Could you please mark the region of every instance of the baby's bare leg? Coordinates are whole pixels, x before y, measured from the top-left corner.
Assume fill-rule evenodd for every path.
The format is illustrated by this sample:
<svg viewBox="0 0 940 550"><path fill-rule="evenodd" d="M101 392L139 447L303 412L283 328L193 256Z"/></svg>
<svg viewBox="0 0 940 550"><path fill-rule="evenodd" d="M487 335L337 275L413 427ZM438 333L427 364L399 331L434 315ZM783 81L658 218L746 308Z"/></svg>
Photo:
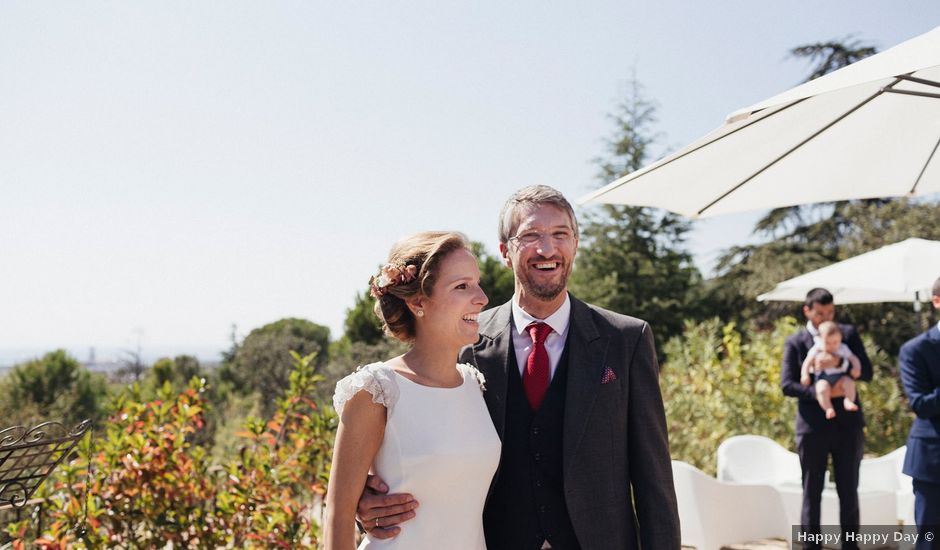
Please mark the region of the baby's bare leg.
<svg viewBox="0 0 940 550"><path fill-rule="evenodd" d="M836 414L831 401L831 385L825 380L820 380L816 382L815 387L817 400L820 406L825 412L827 419L835 418Z"/></svg>
<svg viewBox="0 0 940 550"><path fill-rule="evenodd" d="M844 396L844 407L846 411L854 412L860 410L856 402L856 385L853 379L848 376L842 376L836 384L841 385Z"/></svg>

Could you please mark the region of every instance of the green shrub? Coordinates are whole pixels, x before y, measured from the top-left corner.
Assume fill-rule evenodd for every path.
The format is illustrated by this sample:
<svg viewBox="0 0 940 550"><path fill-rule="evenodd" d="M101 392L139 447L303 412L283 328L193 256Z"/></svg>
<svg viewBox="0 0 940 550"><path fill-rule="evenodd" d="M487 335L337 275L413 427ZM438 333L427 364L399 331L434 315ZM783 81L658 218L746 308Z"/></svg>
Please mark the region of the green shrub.
<svg viewBox="0 0 940 550"><path fill-rule="evenodd" d="M865 455L880 456L888 453L905 444L914 416L911 411L900 381L900 375L897 366L897 360L875 346L867 336L863 338L873 364L874 374L871 382L858 384L860 397L863 407L866 424Z"/></svg>
<svg viewBox="0 0 940 550"><path fill-rule="evenodd" d="M663 348L670 361L662 367L661 383L665 403L672 458L693 464L704 471L714 474L717 447L723 440L734 435L751 433L767 436L789 447L793 442L795 401L784 397L779 386L779 372L784 337L795 330L795 322L791 319L779 322L772 333L754 333L751 341L745 343L733 323L722 325L717 318L699 323L685 322L683 336L671 339Z"/></svg>

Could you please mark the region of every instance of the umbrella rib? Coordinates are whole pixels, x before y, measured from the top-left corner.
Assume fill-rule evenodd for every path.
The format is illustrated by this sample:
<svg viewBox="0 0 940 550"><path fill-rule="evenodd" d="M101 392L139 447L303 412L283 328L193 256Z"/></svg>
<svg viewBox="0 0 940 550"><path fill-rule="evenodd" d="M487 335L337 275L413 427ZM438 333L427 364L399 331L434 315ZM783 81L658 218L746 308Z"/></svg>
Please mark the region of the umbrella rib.
<svg viewBox="0 0 940 550"><path fill-rule="evenodd" d="M940 99L940 94L908 90L886 89L885 92L907 95Z"/></svg>
<svg viewBox="0 0 940 550"><path fill-rule="evenodd" d="M913 90L902 90L894 89L893 86L898 83L895 82L885 88L884 91L893 93L940 99L940 94L934 93L924 92ZM931 80L915 77L910 74L906 74L902 75L899 75L895 78L931 87L940 88L940 82L936 82Z"/></svg>
<svg viewBox="0 0 940 550"><path fill-rule="evenodd" d="M938 140L923 166L910 191L909 190L909 195L913 195L915 192L920 182L928 167L932 161L935 154L940 146L940 138Z"/></svg>
<svg viewBox="0 0 940 550"><path fill-rule="evenodd" d="M701 149L748 127L751 125L771 117L784 111L810 98L806 97L795 101L763 117L752 120L745 124L727 133L717 137L698 146L683 152L661 164L652 167L647 170L646 174L650 173ZM621 179L628 178L631 174L628 174L591 194L587 200L591 200L606 193L614 188L620 187L625 182L617 183ZM758 113L766 109L761 109Z"/></svg>
<svg viewBox="0 0 940 550"><path fill-rule="evenodd" d="M905 74L903 75L898 75L896 78L921 84L928 86L940 88L940 82L930 80L917 77L914 77L909 74Z"/></svg>
<svg viewBox="0 0 940 550"><path fill-rule="evenodd" d="M891 88L902 80L900 77L896 77L894 82L880 89L870 96L797 144L724 193L705 206L697 212L697 216L701 216L705 211L749 182L824 132Z"/></svg>
<svg viewBox="0 0 940 550"><path fill-rule="evenodd" d="M660 168L670 163L680 159L700 149L734 134L760 121L765 120L786 110L810 98L806 97L795 101L763 117L752 120L729 132L713 139L683 153L653 169ZM758 113L761 111L755 111Z"/></svg>

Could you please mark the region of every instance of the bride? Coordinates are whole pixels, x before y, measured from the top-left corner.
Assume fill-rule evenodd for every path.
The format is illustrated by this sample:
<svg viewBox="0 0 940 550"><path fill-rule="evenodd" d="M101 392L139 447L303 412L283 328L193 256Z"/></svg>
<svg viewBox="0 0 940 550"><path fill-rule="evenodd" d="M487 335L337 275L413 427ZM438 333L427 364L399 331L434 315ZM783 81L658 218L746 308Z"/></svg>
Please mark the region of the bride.
<svg viewBox="0 0 940 550"><path fill-rule="evenodd" d="M460 348L478 341L477 316L489 300L479 286L480 273L466 239L457 232L422 232L395 243L380 274L371 281L371 295L377 299L375 310L389 335L411 344L409 352L384 362L367 365L339 381L333 403L340 418L326 500L325 549L330 550L352 550L355 545L355 512L370 469L384 480L392 493L411 493L420 504L422 510L394 539L380 540L367 536L358 549L426 549L485 550L482 516L484 502L500 456L500 442L481 395L485 388L482 374L467 364L454 364Z"/></svg>

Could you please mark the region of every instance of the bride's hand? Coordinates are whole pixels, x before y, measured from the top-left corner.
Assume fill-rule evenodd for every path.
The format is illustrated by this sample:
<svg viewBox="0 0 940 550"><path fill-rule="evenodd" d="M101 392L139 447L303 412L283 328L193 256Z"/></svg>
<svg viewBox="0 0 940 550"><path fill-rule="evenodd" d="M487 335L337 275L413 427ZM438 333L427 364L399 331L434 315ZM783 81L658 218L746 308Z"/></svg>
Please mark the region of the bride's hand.
<svg viewBox="0 0 940 550"><path fill-rule="evenodd" d="M378 539L388 539L397 536L401 529L398 525L415 517L418 503L410 494L405 493L387 494L388 487L378 475L368 475L366 487L358 502L357 511L357 519L362 527L371 536Z"/></svg>

